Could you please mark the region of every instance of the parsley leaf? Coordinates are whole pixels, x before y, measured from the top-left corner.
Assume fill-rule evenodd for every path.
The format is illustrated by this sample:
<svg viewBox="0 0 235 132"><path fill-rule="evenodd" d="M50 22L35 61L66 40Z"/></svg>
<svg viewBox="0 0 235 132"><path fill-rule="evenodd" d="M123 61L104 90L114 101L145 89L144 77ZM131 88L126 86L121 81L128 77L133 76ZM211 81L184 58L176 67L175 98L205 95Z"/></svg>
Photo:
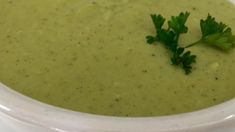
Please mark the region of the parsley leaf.
<svg viewBox="0 0 235 132"><path fill-rule="evenodd" d="M227 51L231 49L235 44L235 37L232 33L232 30L228 26L221 22L219 23L215 21L215 18L209 15L208 16L206 20L201 20L200 24L202 33L202 41L208 44L216 47L223 50Z"/></svg>
<svg viewBox="0 0 235 132"><path fill-rule="evenodd" d="M224 51L227 51L233 48L235 44L235 37L232 33L232 31L230 27L229 27L225 24L221 22L216 22L215 18L208 14L207 18L205 20L201 20L200 23L201 30L202 34L202 38L198 41L192 44L187 46L186 48L193 46L199 43L204 43L215 47Z"/></svg>
<svg viewBox="0 0 235 132"><path fill-rule="evenodd" d="M186 33L188 32L188 28L185 24L190 14L191 13L186 12L185 13L181 13L177 16L173 16L172 15L171 20L168 21L168 28L166 29L163 28L163 26L166 20L163 16L154 14L155 15L151 15L152 20L154 24L156 31L156 35L154 36L148 36L146 37L147 41L148 44L152 44L155 42L159 42L163 43L166 47L168 49L171 51L171 61L173 65L180 66L185 72L187 74L191 73L192 69L192 68L191 64L196 62L196 57L195 55L191 55L191 52L189 51L185 51L185 49L179 46L178 41L181 34Z"/></svg>
<svg viewBox="0 0 235 132"><path fill-rule="evenodd" d="M175 16L177 17L173 16L171 17L171 21L168 21L168 26L174 30L177 34L183 33L187 33L188 29L189 28L185 26L185 24L190 14L191 13L185 12L187 13L180 13L179 16Z"/></svg>
<svg viewBox="0 0 235 132"><path fill-rule="evenodd" d="M191 64L196 62L196 57L195 55L191 55L191 53L192 52L188 51L184 53L184 48L178 48L176 53L175 53L171 59L173 65L181 65L181 66L184 70L186 74L192 73L191 72L192 68Z"/></svg>

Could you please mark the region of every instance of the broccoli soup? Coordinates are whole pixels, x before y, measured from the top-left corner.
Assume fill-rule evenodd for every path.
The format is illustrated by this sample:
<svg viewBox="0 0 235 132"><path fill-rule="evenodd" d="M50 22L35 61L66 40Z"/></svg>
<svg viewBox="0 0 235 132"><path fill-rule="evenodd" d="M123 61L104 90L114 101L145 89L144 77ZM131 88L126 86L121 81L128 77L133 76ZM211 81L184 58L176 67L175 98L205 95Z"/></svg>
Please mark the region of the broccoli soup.
<svg viewBox="0 0 235 132"><path fill-rule="evenodd" d="M232 2L224 0L126 0L31 0L0 0L0 82L25 95L40 101L56 106L76 111L102 115L123 116L158 116L189 112L212 106L233 98L235 95L235 82L233 76L235 76L235 51L232 49L226 52L201 43L187 49L197 56L196 63L192 64L191 74L186 75L182 68L171 64L170 55L170 51L162 44L156 41L154 45L148 45L146 41L146 35L155 35L155 29L151 19L150 14L160 14L169 20L171 16L176 16L181 12L189 12L190 15L186 23L188 30L187 34L181 35L179 42L182 47L201 38L200 23L200 19L206 19L208 13L219 21L228 25L231 29L235 30L235 8ZM167 22L163 27L167 26Z"/></svg>

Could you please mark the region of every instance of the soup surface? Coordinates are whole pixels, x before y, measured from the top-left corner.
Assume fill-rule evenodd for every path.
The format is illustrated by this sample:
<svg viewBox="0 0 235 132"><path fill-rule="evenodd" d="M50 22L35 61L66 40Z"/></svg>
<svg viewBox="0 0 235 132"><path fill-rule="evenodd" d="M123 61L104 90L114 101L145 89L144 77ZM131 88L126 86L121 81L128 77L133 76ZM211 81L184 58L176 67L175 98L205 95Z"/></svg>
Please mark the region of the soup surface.
<svg viewBox="0 0 235 132"><path fill-rule="evenodd" d="M189 11L191 14L187 24L189 27L189 33L183 36L180 40L184 45L200 39L201 35L199 24L200 19L205 19L208 13L227 24L235 31L235 8L230 1L222 0L68 0L0 0L0 81L12 88L28 96L49 104L77 111L97 114L119 116L157 116L188 112L204 108L229 100L235 96L235 83L234 79L235 73L235 51L224 53L216 49L201 45L195 46L189 49L197 56L197 63L193 65L194 69L191 75L185 75L182 69L170 65L169 52L161 45L151 46L146 44L145 36L156 33L149 14L157 13L167 17L178 14L183 11Z"/></svg>

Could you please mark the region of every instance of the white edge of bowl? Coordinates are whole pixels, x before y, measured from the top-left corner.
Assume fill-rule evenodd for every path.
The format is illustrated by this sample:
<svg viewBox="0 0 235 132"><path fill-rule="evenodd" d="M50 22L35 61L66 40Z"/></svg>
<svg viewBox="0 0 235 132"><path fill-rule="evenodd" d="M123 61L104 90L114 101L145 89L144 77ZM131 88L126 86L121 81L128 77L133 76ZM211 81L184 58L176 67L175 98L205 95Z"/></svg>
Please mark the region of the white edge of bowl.
<svg viewBox="0 0 235 132"><path fill-rule="evenodd" d="M169 116L155 117L143 117L129 118L121 117L103 116L84 113L72 111L48 105L25 96L15 91L0 83L0 111L10 117L20 121L41 127L46 128L49 130L61 130L65 132L89 131L100 132L108 131L109 132L121 132L125 131L146 132L171 132L196 129L198 128L214 126L222 123L232 121L235 123L235 99L234 99L212 107L194 112L187 113Z"/></svg>

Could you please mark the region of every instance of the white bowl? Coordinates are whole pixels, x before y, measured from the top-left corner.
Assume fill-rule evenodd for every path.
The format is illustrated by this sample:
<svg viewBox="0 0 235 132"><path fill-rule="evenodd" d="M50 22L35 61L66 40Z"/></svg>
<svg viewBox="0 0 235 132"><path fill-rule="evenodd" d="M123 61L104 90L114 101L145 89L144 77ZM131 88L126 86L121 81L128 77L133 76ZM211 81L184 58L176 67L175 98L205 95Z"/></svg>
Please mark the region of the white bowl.
<svg viewBox="0 0 235 132"><path fill-rule="evenodd" d="M13 128L18 132L77 132L235 132L235 99L226 102L216 106L210 108L195 112L176 115L171 116L138 118L126 118L116 117L102 116L83 113L67 110L42 103L22 95L10 89L4 85L0 83L0 119L4 121L4 123Z"/></svg>

